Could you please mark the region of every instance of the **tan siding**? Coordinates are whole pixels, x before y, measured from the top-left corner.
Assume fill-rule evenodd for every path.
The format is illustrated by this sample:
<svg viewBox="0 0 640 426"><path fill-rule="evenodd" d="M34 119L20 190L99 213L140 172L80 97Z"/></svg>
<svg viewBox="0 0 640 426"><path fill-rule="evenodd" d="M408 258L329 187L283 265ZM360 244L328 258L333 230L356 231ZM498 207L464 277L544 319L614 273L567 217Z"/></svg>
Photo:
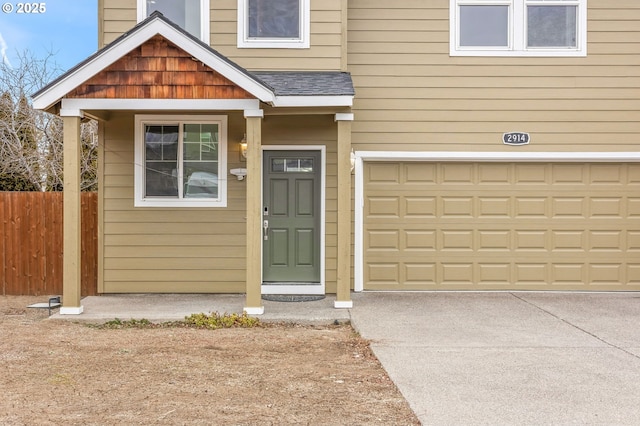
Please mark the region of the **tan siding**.
<svg viewBox="0 0 640 426"><path fill-rule="evenodd" d="M99 42L99 47L103 47L113 41L118 37L135 26L137 17L136 10L136 0L101 0L99 7L105 8L101 11L104 18L100 31L102 31L98 38Z"/></svg>
<svg viewBox="0 0 640 426"><path fill-rule="evenodd" d="M348 43L349 65L356 86L355 115L353 142L357 150L513 150L502 145L501 133L517 130L531 133L532 143L520 150L597 150L636 150L640 134L640 57L636 46L640 35L640 1L609 2L604 0L589 0L588 56L584 58L533 58L449 57L449 0L423 2L400 0L391 3L383 0L354 0L349 3Z"/></svg>
<svg viewBox="0 0 640 426"><path fill-rule="evenodd" d="M237 0L211 0L210 23L210 43L217 50L246 68L260 70L341 70L342 40L343 40L341 23L342 9L342 0L311 1L311 47L307 49L237 49ZM104 0L104 21L99 39L102 46L111 42L137 24L136 0Z"/></svg>
<svg viewBox="0 0 640 426"><path fill-rule="evenodd" d="M104 235L102 239L104 246L104 292L245 292L245 182L229 179L227 208L213 209L195 209L133 208L134 187L133 162L134 155L133 132L133 115L129 113L116 113L106 125L104 151ZM263 144L268 145L327 145L327 216L327 290L335 293L336 237L336 161L336 132L333 116L268 116L263 123ZM228 168L243 167L245 163L240 162L237 143L244 132L244 119L240 113L229 114Z"/></svg>
<svg viewBox="0 0 640 426"><path fill-rule="evenodd" d="M115 114L106 126L104 195L105 199L104 228L104 292L166 291L173 284L172 291L183 292L244 292L245 215L243 195L236 194L243 189L242 182L229 180L228 208L221 209L134 209L133 204L133 114ZM238 141L242 132L237 123L243 123L242 117L238 113L236 117L230 117L229 141ZM236 142L229 142L229 167L239 167Z"/></svg>

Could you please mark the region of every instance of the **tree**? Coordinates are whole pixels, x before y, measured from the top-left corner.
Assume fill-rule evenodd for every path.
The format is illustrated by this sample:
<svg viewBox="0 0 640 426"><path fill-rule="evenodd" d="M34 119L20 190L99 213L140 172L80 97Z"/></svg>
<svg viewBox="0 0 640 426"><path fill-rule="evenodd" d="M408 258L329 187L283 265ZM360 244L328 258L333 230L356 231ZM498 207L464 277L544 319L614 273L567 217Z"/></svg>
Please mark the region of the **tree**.
<svg viewBox="0 0 640 426"><path fill-rule="evenodd" d="M41 111L34 110L28 96L44 86L61 72L50 53L43 59L37 59L29 50L18 55L18 65L14 67L0 61L0 191L60 191L63 187L63 132L62 121L60 117ZM97 124L92 121L81 124L82 156L81 169L82 173L81 190L97 190Z"/></svg>

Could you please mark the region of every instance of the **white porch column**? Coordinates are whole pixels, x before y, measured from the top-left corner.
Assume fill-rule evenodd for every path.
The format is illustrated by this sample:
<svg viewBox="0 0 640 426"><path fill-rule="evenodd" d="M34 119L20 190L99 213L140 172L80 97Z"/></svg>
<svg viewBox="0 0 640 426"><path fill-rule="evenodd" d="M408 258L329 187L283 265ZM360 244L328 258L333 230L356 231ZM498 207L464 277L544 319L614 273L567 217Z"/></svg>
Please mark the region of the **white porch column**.
<svg viewBox="0 0 640 426"><path fill-rule="evenodd" d="M60 314L65 315L81 314L83 310L81 303L81 194L80 190L81 174L80 168L81 146L80 126L81 120L81 111L76 111L63 117L63 163L64 181L63 204L63 294Z"/></svg>
<svg viewBox="0 0 640 426"><path fill-rule="evenodd" d="M351 308L353 303L350 297L351 279L351 195L351 128L354 117L353 113L339 113L334 116L338 126L337 149L338 161L337 174L338 186L337 203L337 215L338 219L337 228L337 290L335 308Z"/></svg>
<svg viewBox="0 0 640 426"><path fill-rule="evenodd" d="M260 315L264 313L261 296L262 276L261 272L262 262L262 221L261 178L262 170L261 163L262 159L261 150L261 129L263 114L263 110L245 110L244 115L246 119L247 163L246 190L246 213L247 217L246 232L246 300L244 311L249 314Z"/></svg>

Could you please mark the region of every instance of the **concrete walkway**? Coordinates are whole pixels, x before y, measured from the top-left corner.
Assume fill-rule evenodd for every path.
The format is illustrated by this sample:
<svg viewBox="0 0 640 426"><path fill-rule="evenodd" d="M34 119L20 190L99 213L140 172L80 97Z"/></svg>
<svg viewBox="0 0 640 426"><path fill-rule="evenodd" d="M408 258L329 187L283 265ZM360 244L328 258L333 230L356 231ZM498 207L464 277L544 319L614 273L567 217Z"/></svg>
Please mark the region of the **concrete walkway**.
<svg viewBox="0 0 640 426"><path fill-rule="evenodd" d="M51 318L93 323L105 322L117 318L121 320L134 319L146 319L153 322L160 322L182 320L191 314L216 312L221 313L242 313L245 301L244 295L238 294L119 294L117 295L91 296L81 299L84 310L82 315L65 315L53 314ZM346 322L350 320L350 311L333 309L335 297L328 295L324 300L309 302L277 302L262 300L266 313L258 317L263 321L286 321L290 322L328 324L334 321Z"/></svg>
<svg viewBox="0 0 640 426"><path fill-rule="evenodd" d="M350 310L333 309L334 297L314 302L264 302L265 313L260 320L324 323L351 321L356 330L365 338L372 340L372 349L424 425L640 425L640 294L478 293L361 293L353 295L354 308ZM191 313L206 312L242 312L243 295L119 295L83 298L84 314L64 319L91 321L105 321L111 319L144 318L155 321L182 319Z"/></svg>

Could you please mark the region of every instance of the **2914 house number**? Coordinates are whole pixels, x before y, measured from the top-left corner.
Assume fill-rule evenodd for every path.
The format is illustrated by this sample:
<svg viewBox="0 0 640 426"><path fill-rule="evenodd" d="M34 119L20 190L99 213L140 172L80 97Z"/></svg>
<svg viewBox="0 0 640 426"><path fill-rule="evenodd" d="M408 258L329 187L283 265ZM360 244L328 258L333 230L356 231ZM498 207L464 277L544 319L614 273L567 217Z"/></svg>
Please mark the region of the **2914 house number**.
<svg viewBox="0 0 640 426"><path fill-rule="evenodd" d="M530 134L523 132L511 132L503 134L503 143L509 145L522 145L530 143Z"/></svg>

